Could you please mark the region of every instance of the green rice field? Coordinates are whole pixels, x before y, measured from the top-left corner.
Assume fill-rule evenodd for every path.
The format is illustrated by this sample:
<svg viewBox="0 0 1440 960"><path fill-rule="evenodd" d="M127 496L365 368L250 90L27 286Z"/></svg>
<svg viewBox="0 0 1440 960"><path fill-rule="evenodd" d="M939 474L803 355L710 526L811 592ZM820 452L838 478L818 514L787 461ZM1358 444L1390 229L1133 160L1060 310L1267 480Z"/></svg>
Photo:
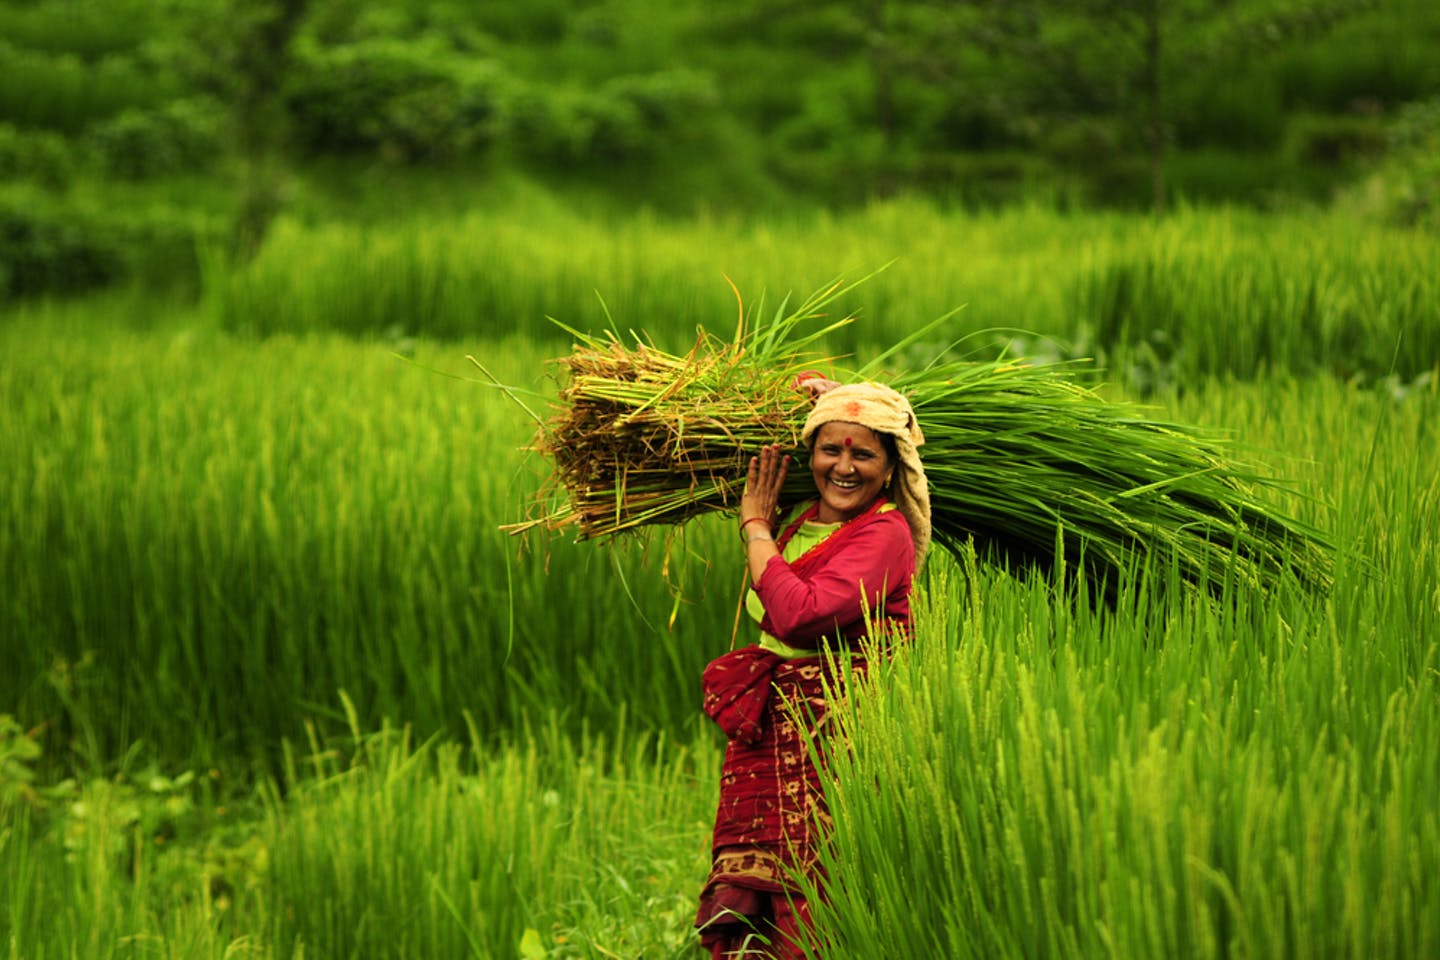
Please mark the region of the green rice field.
<svg viewBox="0 0 1440 960"><path fill-rule="evenodd" d="M1285 484L1265 494L1336 543L1334 586L1318 595L1285 581L1263 596L1236 587L1211 598L1174 587L1174 569L1137 568L1105 603L1062 575L1018 574L937 552L922 574L917 637L841 707L850 748L835 756L831 793L837 824L815 938L825 957L1432 957L1440 954L1440 237L1357 225L1331 215L1185 210L1162 220L1024 209L979 216L899 200L846 215L672 222L644 214L619 223L557 208L527 220L471 214L385 226L283 223L255 262L231 268L212 256L197 303L116 292L88 300L15 304L0 319L0 638L0 955L19 958L694 957L693 904L706 871L722 741L699 712L701 668L730 645L743 561L733 526L714 517L610 545L499 529L525 517L547 467L527 446L551 400L569 326L644 330L675 349L737 323L729 276L751 309L890 264L838 307L860 317L825 346L860 360L958 306L963 308L897 362L917 366L939 354L1101 360L1101 391L1209 429ZM479 359L513 396L483 378L466 355Z"/></svg>

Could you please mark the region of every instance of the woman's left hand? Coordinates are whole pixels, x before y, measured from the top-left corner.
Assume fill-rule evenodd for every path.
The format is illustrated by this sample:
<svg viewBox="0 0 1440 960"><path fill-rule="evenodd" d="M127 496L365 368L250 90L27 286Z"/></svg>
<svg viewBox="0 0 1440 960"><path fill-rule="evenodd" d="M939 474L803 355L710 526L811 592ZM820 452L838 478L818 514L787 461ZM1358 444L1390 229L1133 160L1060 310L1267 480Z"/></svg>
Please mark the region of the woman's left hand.
<svg viewBox="0 0 1440 960"><path fill-rule="evenodd" d="M759 455L751 457L740 507L740 520L742 529L751 521L764 521L766 528L773 528L778 510L780 495L788 469L790 459L789 455L782 455L778 445L762 446Z"/></svg>
<svg viewBox="0 0 1440 960"><path fill-rule="evenodd" d="M806 394L812 402L816 400L825 393L841 385L839 382L827 378L815 371L805 371L794 379L792 386Z"/></svg>

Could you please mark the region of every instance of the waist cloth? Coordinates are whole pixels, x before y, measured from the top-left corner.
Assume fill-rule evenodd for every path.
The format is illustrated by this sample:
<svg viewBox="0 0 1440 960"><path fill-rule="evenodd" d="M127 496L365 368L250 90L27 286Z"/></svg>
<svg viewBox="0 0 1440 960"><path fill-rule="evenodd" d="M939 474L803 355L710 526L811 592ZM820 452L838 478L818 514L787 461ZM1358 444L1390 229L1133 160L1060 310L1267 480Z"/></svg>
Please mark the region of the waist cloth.
<svg viewBox="0 0 1440 960"><path fill-rule="evenodd" d="M827 834L831 822L823 797L815 752L823 748L814 739L823 735L829 725L825 691L838 692L846 672L863 676L867 662L857 654L785 658L756 645L727 653L710 664L703 675L704 708L728 736L721 776L719 806L712 843L713 866L701 896L697 925L702 926L750 899L742 891L772 894L796 893L794 876L815 872L817 843Z"/></svg>

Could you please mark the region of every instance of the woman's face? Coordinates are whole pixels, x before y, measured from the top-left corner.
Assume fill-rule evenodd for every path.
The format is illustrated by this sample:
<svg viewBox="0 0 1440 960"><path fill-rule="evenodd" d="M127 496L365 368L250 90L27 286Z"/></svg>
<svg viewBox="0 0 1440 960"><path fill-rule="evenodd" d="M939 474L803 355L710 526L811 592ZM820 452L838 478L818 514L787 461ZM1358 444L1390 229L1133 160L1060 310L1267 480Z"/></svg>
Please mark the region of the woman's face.
<svg viewBox="0 0 1440 960"><path fill-rule="evenodd" d="M811 469L820 497L818 520L828 523L849 520L863 512L881 491L891 468L887 454L878 435L866 427L844 421L833 421L824 424L817 430L811 456Z"/></svg>

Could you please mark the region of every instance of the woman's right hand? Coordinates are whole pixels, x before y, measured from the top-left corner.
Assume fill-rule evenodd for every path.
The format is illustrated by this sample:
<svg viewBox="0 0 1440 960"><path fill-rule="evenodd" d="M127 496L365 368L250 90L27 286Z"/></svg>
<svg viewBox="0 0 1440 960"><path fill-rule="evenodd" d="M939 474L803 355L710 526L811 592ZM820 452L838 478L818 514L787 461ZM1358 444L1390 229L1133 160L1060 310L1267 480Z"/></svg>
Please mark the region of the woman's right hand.
<svg viewBox="0 0 1440 960"><path fill-rule="evenodd" d="M766 529L773 529L779 507L780 494L784 484L790 460L789 454L782 455L778 444L761 447L760 453L750 459L745 486L740 505L740 520L742 531L749 526L759 526L762 520Z"/></svg>

